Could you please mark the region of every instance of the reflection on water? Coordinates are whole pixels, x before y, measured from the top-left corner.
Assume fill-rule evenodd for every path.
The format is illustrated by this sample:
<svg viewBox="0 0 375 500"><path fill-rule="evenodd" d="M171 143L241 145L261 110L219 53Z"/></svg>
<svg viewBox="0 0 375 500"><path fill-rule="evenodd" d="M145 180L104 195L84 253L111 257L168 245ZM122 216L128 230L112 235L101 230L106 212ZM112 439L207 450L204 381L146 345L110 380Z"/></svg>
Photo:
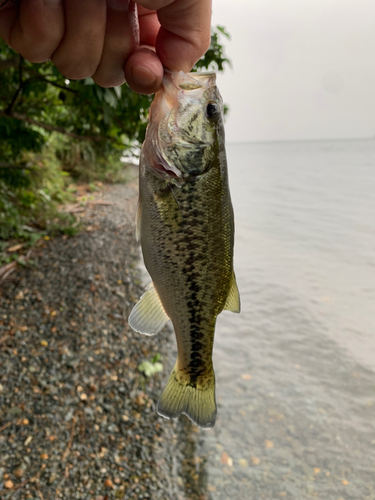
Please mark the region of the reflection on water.
<svg viewBox="0 0 375 500"><path fill-rule="evenodd" d="M375 141L348 141L233 145L228 147L231 187L236 216L235 266L242 300L242 312L240 316L225 312L219 317L215 341L214 360L217 382L218 418L214 430L199 431L185 421L179 432L188 434L178 474L184 477L184 497L189 500L268 499L375 500L375 255Z"/></svg>

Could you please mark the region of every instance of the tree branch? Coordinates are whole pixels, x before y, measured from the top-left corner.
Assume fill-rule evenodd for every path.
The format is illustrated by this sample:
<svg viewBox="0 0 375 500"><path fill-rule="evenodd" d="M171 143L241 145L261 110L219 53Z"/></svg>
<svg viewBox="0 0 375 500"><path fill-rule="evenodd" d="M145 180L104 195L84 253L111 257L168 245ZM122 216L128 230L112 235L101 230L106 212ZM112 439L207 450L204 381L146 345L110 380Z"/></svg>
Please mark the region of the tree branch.
<svg viewBox="0 0 375 500"><path fill-rule="evenodd" d="M23 86L23 74L22 67L23 57L20 57L18 67L19 65L19 86L16 91L13 97L11 102L7 108L6 113L10 115L12 110L20 93L21 93Z"/></svg>
<svg viewBox="0 0 375 500"><path fill-rule="evenodd" d="M105 141L109 141L114 143L117 141L114 139L101 136L83 136L66 130L60 127L58 127L39 122L25 115L15 112L9 114L3 110L0 110L0 116L2 116L10 118L14 118L42 128L49 131L55 131L76 139L82 140Z"/></svg>
<svg viewBox="0 0 375 500"><path fill-rule="evenodd" d="M0 168L8 168L21 170L30 168L33 163L31 162L25 164L21 164L17 165L18 164L13 164L1 161L0 162Z"/></svg>
<svg viewBox="0 0 375 500"><path fill-rule="evenodd" d="M46 75L42 75L37 71L33 70L32 68L28 68L28 73L29 73L35 76L34 80L30 78L27 82L34 81L44 81L56 87L67 91L75 94L79 94L79 91L72 89L67 86L65 86L54 81L49 80L47 77L49 76L53 78L54 78L54 74Z"/></svg>
<svg viewBox="0 0 375 500"><path fill-rule="evenodd" d="M59 84L49 80L46 78L42 77L42 80L47 82L52 85L56 87L67 91L76 94L80 93L79 92L70 88L66 86L62 85Z"/></svg>

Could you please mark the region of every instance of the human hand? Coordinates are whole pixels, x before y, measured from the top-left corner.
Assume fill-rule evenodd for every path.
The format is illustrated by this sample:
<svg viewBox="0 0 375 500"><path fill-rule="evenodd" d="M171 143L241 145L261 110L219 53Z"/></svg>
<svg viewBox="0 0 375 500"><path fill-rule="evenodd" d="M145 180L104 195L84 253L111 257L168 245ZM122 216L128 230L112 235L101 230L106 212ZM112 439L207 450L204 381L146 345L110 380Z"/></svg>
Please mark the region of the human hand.
<svg viewBox="0 0 375 500"><path fill-rule="evenodd" d="M39 63L50 59L65 77L71 79L80 79L92 76L95 82L104 87L110 87L122 84L126 80L134 92L150 94L160 89L164 68L174 71L182 70L188 72L210 45L211 0L136 0L136 4L128 0L11 0L0 1L0 37L9 45L29 61Z"/></svg>

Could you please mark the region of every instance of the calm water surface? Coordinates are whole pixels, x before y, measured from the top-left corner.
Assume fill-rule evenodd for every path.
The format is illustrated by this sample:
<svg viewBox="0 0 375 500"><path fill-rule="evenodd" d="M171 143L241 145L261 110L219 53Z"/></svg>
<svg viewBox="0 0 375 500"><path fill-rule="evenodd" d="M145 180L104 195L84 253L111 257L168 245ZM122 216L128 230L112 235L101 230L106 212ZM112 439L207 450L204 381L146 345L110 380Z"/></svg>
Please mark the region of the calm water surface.
<svg viewBox="0 0 375 500"><path fill-rule="evenodd" d="M185 460L177 471L184 476L185 499L268 499L375 500L375 140L228 145L227 149L232 197L236 216L235 268L242 301L242 315L225 312L219 317L214 348L214 362L217 382L218 418L214 430L197 432L193 425L185 424L190 436L185 447Z"/></svg>

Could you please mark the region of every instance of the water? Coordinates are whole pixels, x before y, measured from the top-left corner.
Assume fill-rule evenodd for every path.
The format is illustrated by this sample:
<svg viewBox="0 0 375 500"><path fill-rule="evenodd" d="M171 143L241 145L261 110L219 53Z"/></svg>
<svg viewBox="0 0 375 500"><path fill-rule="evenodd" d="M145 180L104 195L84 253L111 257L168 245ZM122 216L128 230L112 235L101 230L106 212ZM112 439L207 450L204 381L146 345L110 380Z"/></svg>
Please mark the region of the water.
<svg viewBox="0 0 375 500"><path fill-rule="evenodd" d="M241 316L226 312L219 316L215 340L214 361L217 382L218 418L214 430L196 432L190 424L185 424L190 433L180 474L185 476L185 497L215 500L304 499L339 500L375 500L375 140L228 145L227 149L232 197L236 216L235 268L242 301Z"/></svg>

